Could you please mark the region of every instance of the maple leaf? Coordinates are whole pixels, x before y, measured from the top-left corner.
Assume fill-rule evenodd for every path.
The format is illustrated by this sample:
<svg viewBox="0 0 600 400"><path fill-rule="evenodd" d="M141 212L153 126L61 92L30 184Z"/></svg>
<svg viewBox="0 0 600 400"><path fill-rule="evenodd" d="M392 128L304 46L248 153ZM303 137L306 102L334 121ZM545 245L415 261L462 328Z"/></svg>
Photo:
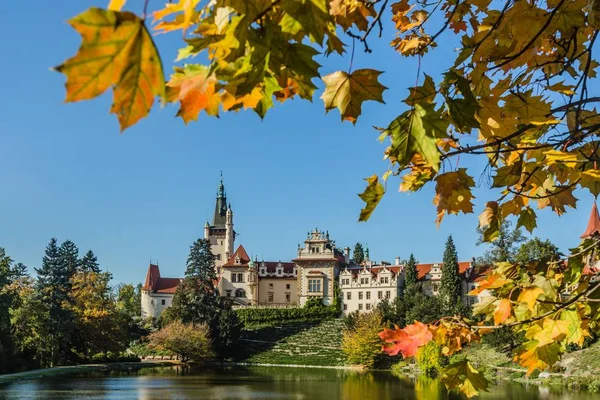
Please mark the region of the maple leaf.
<svg viewBox="0 0 600 400"><path fill-rule="evenodd" d="M354 124L361 113L362 102L372 100L384 103L382 95L383 91L387 88L379 83L378 78L382 72L370 69L360 69L349 74L342 71L337 71L322 78L326 86L325 90L321 97L325 104L326 112L336 107L340 111L342 120L349 120Z"/></svg>
<svg viewBox="0 0 600 400"><path fill-rule="evenodd" d="M408 97L403 101L412 108L414 104L433 103L434 99L437 94L436 86L432 78L426 74L424 74L425 78L423 84L423 85L414 87L409 89L410 93Z"/></svg>
<svg viewBox="0 0 600 400"><path fill-rule="evenodd" d="M330 16L328 12L328 2L325 0L282 0L281 4L281 8L285 13L280 23L282 31L295 35L301 32L307 34L312 41L321 44L326 33L328 33L327 26L330 21Z"/></svg>
<svg viewBox="0 0 600 400"><path fill-rule="evenodd" d="M179 2L166 4L164 9L154 12L153 17L155 21L160 21L154 28L157 32L164 33L176 30L185 30L193 25L199 14L195 10L195 8L201 0L179 0ZM173 14L178 14L173 21L165 21L164 18Z"/></svg>
<svg viewBox="0 0 600 400"><path fill-rule="evenodd" d="M466 22L462 21L451 21L449 25L452 30L453 30L455 34L457 34L462 31L466 31L467 29L467 27Z"/></svg>
<svg viewBox="0 0 600 400"><path fill-rule="evenodd" d="M363 31L367 30L369 26L368 19L370 17L375 17L376 13L374 7L373 7L361 0L332 0L330 3L330 15L332 15L337 23L346 31L354 25L360 30Z"/></svg>
<svg viewBox="0 0 600 400"><path fill-rule="evenodd" d="M398 163L400 167L404 167L410 163L415 155L420 155L430 168L437 172L439 168L440 158L440 153L436 144L436 139L446 137L447 122L443 120L439 112L433 110L432 106L424 104L414 104L414 110L403 113L391 122L389 126L383 130L383 134L391 137L392 143L391 147L386 151L391 160Z"/></svg>
<svg viewBox="0 0 600 400"><path fill-rule="evenodd" d="M583 346L585 338L591 336L588 330L584 328L584 324L578 312L574 310L563 310L561 313L561 319L568 323L568 330L566 336L567 343L573 343L577 344L581 347Z"/></svg>
<svg viewBox="0 0 600 400"><path fill-rule="evenodd" d="M180 108L176 116L181 116L186 124L193 120L197 120L201 110L205 110L208 115L217 116L220 99L215 87L217 82L214 74L211 74L208 67L201 65L187 65L182 68L175 68L175 72L167 84L171 101L176 99L180 101Z"/></svg>
<svg viewBox="0 0 600 400"><path fill-rule="evenodd" d="M530 336L528 330L526 337L530 339L534 339L538 341L537 347L544 346L551 343L558 342L565 338L569 332L569 321L560 320L556 320L549 318L544 318L541 323L542 324L541 329L534 329L534 331ZM538 327L538 325L534 325L534 327Z"/></svg>
<svg viewBox="0 0 600 400"><path fill-rule="evenodd" d="M500 225L501 227L500 216L498 210L498 203L494 201L486 202L486 208L479 217L479 227L483 233L483 241L490 242L496 240L500 234Z"/></svg>
<svg viewBox="0 0 600 400"><path fill-rule="evenodd" d="M587 188L594 197L598 197L600 193L600 170L592 169L581 172L579 180L579 183L581 187Z"/></svg>
<svg viewBox="0 0 600 400"><path fill-rule="evenodd" d="M120 11L124 6L127 0L110 0L108 7L108 10L116 11Z"/></svg>
<svg viewBox="0 0 600 400"><path fill-rule="evenodd" d="M385 193L385 189L378 181L377 174L365 179L369 183L362 194L357 195L366 203L360 214L359 221L367 221Z"/></svg>
<svg viewBox="0 0 600 400"><path fill-rule="evenodd" d="M478 294L487 289L496 289L504 286L507 284L512 282L512 280L504 278L501 274L496 273L489 275L484 279L479 282L477 287L469 292L469 295L474 296L478 295Z"/></svg>
<svg viewBox="0 0 600 400"><path fill-rule="evenodd" d="M459 168L458 170L438 175L435 179L436 183L436 195L434 199L434 203L437 207L438 216L436 220L436 224L440 224L446 213L451 214L458 214L459 212L468 213L473 212L473 204L471 200L474 198L470 189L476 185L473 178L468 175L465 168Z"/></svg>
<svg viewBox="0 0 600 400"><path fill-rule="evenodd" d="M77 54L55 69L67 76L66 87L67 92L66 101L72 102L94 98L105 92L109 87L114 86L111 112L117 115L122 131L148 114L156 96L165 97L164 76L161 61L156 48L142 20L131 13L90 8L69 21L73 28L79 32L84 40Z"/></svg>
<svg viewBox="0 0 600 400"><path fill-rule="evenodd" d="M558 343L550 343L540 347L537 340L529 340L522 345L514 359L517 362L522 366L527 368L527 376L531 375L536 370L543 371L553 365L559 360L561 347Z"/></svg>
<svg viewBox="0 0 600 400"><path fill-rule="evenodd" d="M427 325L417 321L412 324L407 326L403 329L401 329L397 326L393 329L384 328L383 332L379 333L379 337L383 340L392 344L384 345L383 351L392 356L401 353L404 358L412 357L416 355L419 347L424 345L431 341L433 336Z"/></svg>
<svg viewBox="0 0 600 400"><path fill-rule="evenodd" d="M448 390L457 389L468 397L470 398L478 395L479 391L487 391L488 383L483 374L473 367L467 359L465 359L449 365L441 371L441 380L445 385Z"/></svg>
<svg viewBox="0 0 600 400"><path fill-rule="evenodd" d="M520 212L519 217L517 223L517 228L521 227L525 227L531 234L537 225L536 221L537 217L534 211L529 207Z"/></svg>
<svg viewBox="0 0 600 400"><path fill-rule="evenodd" d="M529 310L533 311L537 300L540 294L545 293L542 289L538 287L533 286L526 288L522 289L518 297L518 303L523 302L527 304Z"/></svg>
<svg viewBox="0 0 600 400"><path fill-rule="evenodd" d="M494 317L494 324L499 325L508 319L510 315L512 310L512 306L509 300L505 299L501 299L498 303L495 310L493 317Z"/></svg>

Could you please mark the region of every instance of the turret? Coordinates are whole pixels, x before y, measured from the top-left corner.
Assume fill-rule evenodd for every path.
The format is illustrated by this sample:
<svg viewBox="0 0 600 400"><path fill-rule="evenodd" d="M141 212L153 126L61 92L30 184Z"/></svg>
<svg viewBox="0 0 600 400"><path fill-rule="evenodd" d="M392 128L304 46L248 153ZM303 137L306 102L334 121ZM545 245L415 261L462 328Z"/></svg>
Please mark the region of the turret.
<svg viewBox="0 0 600 400"><path fill-rule="evenodd" d="M230 203L226 213L226 222L225 226L226 230L225 235L225 258L228 259L233 252L234 238L235 234L233 230L233 214Z"/></svg>
<svg viewBox="0 0 600 400"><path fill-rule="evenodd" d="M208 220L205 224L204 229L204 239L209 239L210 231L210 226Z"/></svg>

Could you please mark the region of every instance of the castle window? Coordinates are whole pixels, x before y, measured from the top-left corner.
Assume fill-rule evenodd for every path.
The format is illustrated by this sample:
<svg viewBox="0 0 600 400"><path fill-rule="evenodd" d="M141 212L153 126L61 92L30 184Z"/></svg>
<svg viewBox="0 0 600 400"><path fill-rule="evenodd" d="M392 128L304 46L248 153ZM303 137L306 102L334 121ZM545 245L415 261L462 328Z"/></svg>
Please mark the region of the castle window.
<svg viewBox="0 0 600 400"><path fill-rule="evenodd" d="M363 299L363 292L361 291L362 292L358 292L358 299L361 300Z"/></svg>
<svg viewBox="0 0 600 400"><path fill-rule="evenodd" d="M371 304L369 303L366 304L366 309L369 310L371 309Z"/></svg>
<svg viewBox="0 0 600 400"><path fill-rule="evenodd" d="M290 293L286 293L286 302L288 302L288 304L291 300L291 295Z"/></svg>
<svg viewBox="0 0 600 400"><path fill-rule="evenodd" d="M273 283L269 283L269 289L273 289Z"/></svg>
<svg viewBox="0 0 600 400"><path fill-rule="evenodd" d="M246 297L245 291L242 289L237 289L235 293L235 297Z"/></svg>
<svg viewBox="0 0 600 400"><path fill-rule="evenodd" d="M347 309L347 304L344 304L343 306L343 310L346 311Z"/></svg>
<svg viewBox="0 0 600 400"><path fill-rule="evenodd" d="M233 291L229 290L226 290L226 295L227 297L231 297L231 292Z"/></svg>
<svg viewBox="0 0 600 400"><path fill-rule="evenodd" d="M244 275L245 274L241 273L236 274L238 275L238 282L239 282L243 283L244 281Z"/></svg>
<svg viewBox="0 0 600 400"><path fill-rule="evenodd" d="M351 292L347 292L347 300L351 300Z"/></svg>
<svg viewBox="0 0 600 400"><path fill-rule="evenodd" d="M381 283L385 283L385 284L389 283L389 277L381 277Z"/></svg>
<svg viewBox="0 0 600 400"><path fill-rule="evenodd" d="M162 306L166 305L166 300L164 299L162 299L161 304L162 305L164 305Z"/></svg>
<svg viewBox="0 0 600 400"><path fill-rule="evenodd" d="M232 283L236 283L237 281L237 274L233 273L231 275L231 281Z"/></svg>
<svg viewBox="0 0 600 400"><path fill-rule="evenodd" d="M390 298L391 294L391 293L389 290L387 291L386 292L385 298L388 299Z"/></svg>
<svg viewBox="0 0 600 400"><path fill-rule="evenodd" d="M383 297L383 293L382 291L378 291L378 299L382 299Z"/></svg>
<svg viewBox="0 0 600 400"><path fill-rule="evenodd" d="M223 241L221 239L221 245L223 245Z"/></svg>
<svg viewBox="0 0 600 400"><path fill-rule="evenodd" d="M273 302L274 298L274 294L273 292L269 292L268 295L268 300L269 302Z"/></svg>
<svg viewBox="0 0 600 400"><path fill-rule="evenodd" d="M359 303L358 308L359 310L363 310L363 304L361 303Z"/></svg>
<svg viewBox="0 0 600 400"><path fill-rule="evenodd" d="M309 279L308 282L308 286L309 292L317 293L321 292L321 280L319 279Z"/></svg>
<svg viewBox="0 0 600 400"><path fill-rule="evenodd" d="M366 294L366 299L369 300L371 296L370 295L370 291L367 291Z"/></svg>

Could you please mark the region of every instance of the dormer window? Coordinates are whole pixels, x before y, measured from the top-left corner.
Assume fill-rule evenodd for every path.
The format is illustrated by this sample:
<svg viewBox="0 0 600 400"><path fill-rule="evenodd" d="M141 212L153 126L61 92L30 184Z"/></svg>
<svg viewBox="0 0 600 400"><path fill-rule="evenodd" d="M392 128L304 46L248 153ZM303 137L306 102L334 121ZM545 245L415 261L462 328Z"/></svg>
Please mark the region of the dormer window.
<svg viewBox="0 0 600 400"><path fill-rule="evenodd" d="M261 268L260 270L260 274L263 275L267 272L266 271L265 268Z"/></svg>
<svg viewBox="0 0 600 400"><path fill-rule="evenodd" d="M277 269L277 274L282 274L282 269L280 268Z"/></svg>
<svg viewBox="0 0 600 400"><path fill-rule="evenodd" d="M240 265L241 263L240 257L236 255L235 262L236 265Z"/></svg>

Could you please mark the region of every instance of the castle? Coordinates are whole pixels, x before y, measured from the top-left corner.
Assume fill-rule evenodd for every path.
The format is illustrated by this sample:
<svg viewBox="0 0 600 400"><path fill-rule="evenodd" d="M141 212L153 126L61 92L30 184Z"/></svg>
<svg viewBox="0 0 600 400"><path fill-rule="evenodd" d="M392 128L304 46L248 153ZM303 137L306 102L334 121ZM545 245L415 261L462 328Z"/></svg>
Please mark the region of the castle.
<svg viewBox="0 0 600 400"><path fill-rule="evenodd" d="M344 315L356 311L369 311L385 298L392 302L403 291L405 270L398 256L393 263L371 261L367 250L362 264L356 264L350 257L350 248L339 249L328 233L316 229L308 232L303 245L298 245L296 258L288 262L251 260L244 246L240 245L233 252L236 235L233 219L234 215L231 206L227 201L222 177L218 189L212 224L206 223L204 229L204 238L209 240L214 255L218 280L217 287L220 295L229 298L235 306L245 307L252 306L276 307L287 306L303 306L310 298L319 298L327 305L332 304L335 292L338 287ZM161 276L158 265L150 264L141 294L142 317L158 317L170 305L181 278L166 278ZM487 271L477 269L472 261L459 262L459 266L464 304L471 306L488 293L483 292L476 297L467 294L476 287ZM417 264L418 277L423 292L428 295L438 295L441 285L442 263ZM600 235L600 217L594 204L588 228L583 236Z"/></svg>

